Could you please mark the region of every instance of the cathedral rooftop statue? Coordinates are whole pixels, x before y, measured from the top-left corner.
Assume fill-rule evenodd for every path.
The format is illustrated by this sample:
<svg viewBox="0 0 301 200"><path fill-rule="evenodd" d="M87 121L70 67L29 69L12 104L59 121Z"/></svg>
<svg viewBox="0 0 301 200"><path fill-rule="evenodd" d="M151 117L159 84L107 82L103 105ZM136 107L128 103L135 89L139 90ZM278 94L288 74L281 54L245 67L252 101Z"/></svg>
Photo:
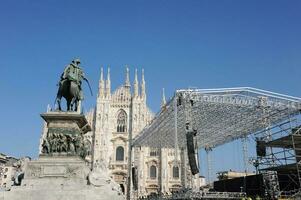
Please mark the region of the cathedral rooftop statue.
<svg viewBox="0 0 301 200"><path fill-rule="evenodd" d="M62 110L61 105L61 99L63 96L66 100L67 104L67 111L78 111L80 106L80 102L84 99L83 91L81 86L82 82L82 80L86 81L89 87L92 96L92 92L88 79L86 78L82 68L80 67L80 63L81 63L79 58L72 60L72 62L68 65L67 65L64 71L61 75L61 77L58 85L59 87L57 94L56 101L58 106L58 110L60 111Z"/></svg>

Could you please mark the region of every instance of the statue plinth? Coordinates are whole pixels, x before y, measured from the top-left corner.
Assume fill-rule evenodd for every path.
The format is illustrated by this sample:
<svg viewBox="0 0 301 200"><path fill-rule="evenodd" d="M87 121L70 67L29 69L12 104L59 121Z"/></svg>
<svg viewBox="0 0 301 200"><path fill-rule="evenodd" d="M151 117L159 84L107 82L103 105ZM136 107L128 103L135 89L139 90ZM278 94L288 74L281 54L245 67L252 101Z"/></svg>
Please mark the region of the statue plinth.
<svg viewBox="0 0 301 200"><path fill-rule="evenodd" d="M92 130L84 115L74 112L49 112L40 115L47 123L47 133L42 146L42 152L37 160L28 162L25 167L24 178L21 183L21 186L13 186L10 192L0 192L0 200L22 200L26 199L35 200L71 200L78 199L93 200L97 199L102 200L123 200L124 198L120 191L119 186L111 179L106 171L97 166L92 170L87 164L84 159L86 154L86 148L83 135Z"/></svg>
<svg viewBox="0 0 301 200"><path fill-rule="evenodd" d="M64 127L68 129L69 127L74 128L70 125L78 125L76 126L78 127L74 126L76 129L80 130L82 134L84 134L90 131L91 131L91 127L88 122L84 115L80 114L76 112L48 112L40 115L47 123L47 127L49 128L54 127Z"/></svg>
<svg viewBox="0 0 301 200"><path fill-rule="evenodd" d="M76 156L40 156L39 160L29 162L26 167L26 171L24 179L22 182L21 186L26 187L30 187L36 189L57 189L63 187L66 189L81 189L82 186L87 185L87 178L90 172L89 168L86 164L80 157Z"/></svg>
<svg viewBox="0 0 301 200"><path fill-rule="evenodd" d="M75 112L49 112L40 115L46 121L47 125L47 132L46 136L43 140L42 145L42 155L50 155L48 156L57 155L73 155L71 156L78 155L84 159L88 153L88 149L91 149L90 145L90 143L84 141L83 135L89 131L91 131L91 127L88 122L84 115L79 114Z"/></svg>

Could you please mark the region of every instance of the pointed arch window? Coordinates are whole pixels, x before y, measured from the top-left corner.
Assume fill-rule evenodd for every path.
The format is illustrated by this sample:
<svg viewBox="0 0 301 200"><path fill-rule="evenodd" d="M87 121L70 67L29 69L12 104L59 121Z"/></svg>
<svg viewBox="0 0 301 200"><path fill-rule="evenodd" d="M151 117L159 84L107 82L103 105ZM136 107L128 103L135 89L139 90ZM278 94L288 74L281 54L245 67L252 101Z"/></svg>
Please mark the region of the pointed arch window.
<svg viewBox="0 0 301 200"><path fill-rule="evenodd" d="M174 179L178 179L180 174L179 173L179 167L178 166L174 166L173 169L173 177Z"/></svg>
<svg viewBox="0 0 301 200"><path fill-rule="evenodd" d="M150 168L150 178L152 179L156 179L157 177L157 170L156 166L152 165Z"/></svg>
<svg viewBox="0 0 301 200"><path fill-rule="evenodd" d="M120 110L117 117L117 131L118 133L122 133L127 132L127 115L125 111L124 110Z"/></svg>
<svg viewBox="0 0 301 200"><path fill-rule="evenodd" d="M118 146L120 147L117 147L116 152L116 161L124 161L124 148L122 146Z"/></svg>

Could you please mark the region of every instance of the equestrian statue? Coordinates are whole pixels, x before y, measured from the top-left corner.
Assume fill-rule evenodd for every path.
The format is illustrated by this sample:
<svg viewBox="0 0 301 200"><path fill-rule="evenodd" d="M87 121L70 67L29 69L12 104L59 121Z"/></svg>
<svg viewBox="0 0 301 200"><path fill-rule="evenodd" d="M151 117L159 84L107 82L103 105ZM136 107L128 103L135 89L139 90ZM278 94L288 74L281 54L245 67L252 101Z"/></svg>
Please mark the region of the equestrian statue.
<svg viewBox="0 0 301 200"><path fill-rule="evenodd" d="M57 94L56 101L56 102L58 106L57 110L62 111L61 104L61 100L63 96L66 100L67 104L67 111L77 111L81 109L79 109L80 103L78 103L84 99L84 97L81 85L82 84L82 80L86 81L89 87L92 96L93 96L91 88L88 79L86 78L82 69L80 66L80 59L76 58L78 59L75 59L67 66L62 74L58 85L59 87Z"/></svg>

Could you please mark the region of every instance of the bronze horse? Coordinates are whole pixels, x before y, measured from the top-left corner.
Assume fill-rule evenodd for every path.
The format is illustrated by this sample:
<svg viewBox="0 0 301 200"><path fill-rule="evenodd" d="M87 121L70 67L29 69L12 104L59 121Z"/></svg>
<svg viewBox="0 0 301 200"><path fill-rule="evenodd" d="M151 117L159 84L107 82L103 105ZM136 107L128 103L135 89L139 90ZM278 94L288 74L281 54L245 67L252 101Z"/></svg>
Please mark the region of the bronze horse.
<svg viewBox="0 0 301 200"><path fill-rule="evenodd" d="M55 103L59 104L58 105L58 110L61 111L61 98L63 97L66 99L67 103L67 111L77 111L79 107L79 102L84 99L83 98L83 92L81 86L82 80L86 81L89 87L92 97L93 95L92 90L88 80L85 76L82 69L81 69L79 65L80 63L80 59L76 59L72 61L72 63L67 66L64 71L61 75L61 79L59 83L59 87Z"/></svg>
<svg viewBox="0 0 301 200"><path fill-rule="evenodd" d="M61 112L61 100L63 96L66 100L67 104L67 111L77 111L79 102L81 99L80 95L81 91L80 86L74 81L68 80L64 80L60 85L58 91L56 99L58 106L58 108Z"/></svg>

